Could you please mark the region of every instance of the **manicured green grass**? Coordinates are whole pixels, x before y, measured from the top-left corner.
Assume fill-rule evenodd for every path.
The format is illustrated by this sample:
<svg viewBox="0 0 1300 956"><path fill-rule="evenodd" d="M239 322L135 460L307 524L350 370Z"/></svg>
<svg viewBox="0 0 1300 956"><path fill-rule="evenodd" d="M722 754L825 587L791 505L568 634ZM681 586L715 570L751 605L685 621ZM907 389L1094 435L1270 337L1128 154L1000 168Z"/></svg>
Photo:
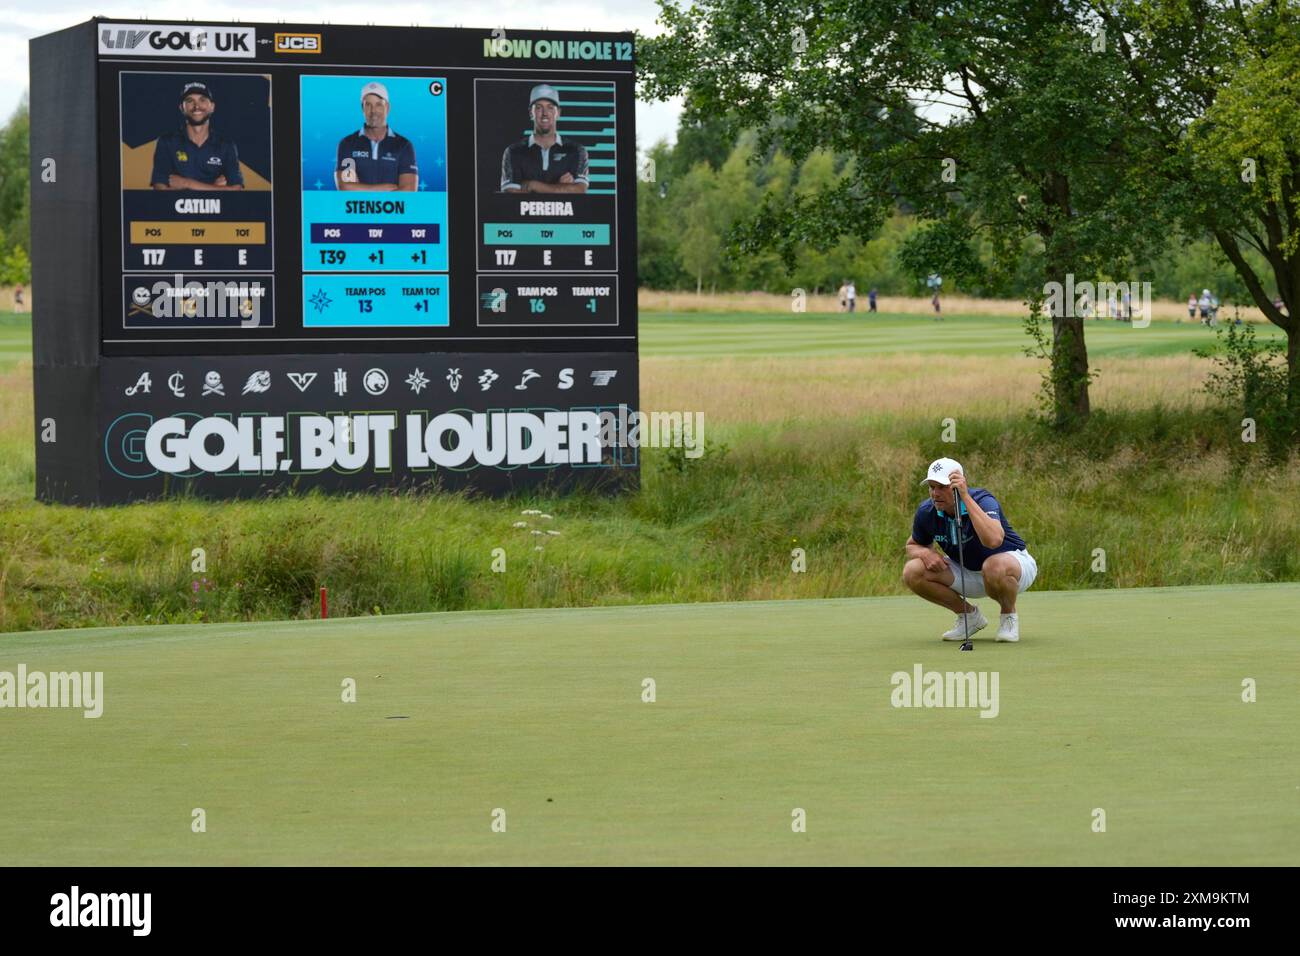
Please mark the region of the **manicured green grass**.
<svg viewBox="0 0 1300 956"><path fill-rule="evenodd" d="M1153 379L1135 407L1106 403L1082 433L1059 437L1030 420L1033 368L1003 382L1007 407L960 417L959 442L939 445L940 410L908 399L854 406L827 383L878 377L877 392L903 387L910 354L968 356L959 377L1004 376L1026 341L1016 321L991 317L643 316L643 390L671 408L686 393L709 400L708 454L696 462L646 448L642 491L621 498L529 496L494 501L447 494L296 496L233 503L178 500L95 510L33 503L29 356L28 317L0 316L0 462L0 633L0 669L104 671L106 704L98 721L68 711L0 709L0 843L7 864L468 864L649 863L1287 865L1300 850L1299 658L1286 652L1300 595L1300 577L1300 468L1266 468L1230 413L1174 403L1187 392L1185 364L1162 359L1213 339L1201 326L1089 324L1090 354ZM956 455L997 494L1040 562L1040 580L1021 603L1023 643L996 646L986 630L971 655L935 640L952 618L912 597L861 598L900 592L901 549L919 493L915 469L938 450ZM999 712L892 708L890 676L923 668L999 672ZM321 583L339 620L250 623L313 615ZM554 607L392 616L395 611ZM1259 680L1258 703L1241 701L1243 678ZM807 572L791 573L791 548L806 550ZM357 680L357 703L340 700L343 679ZM793 809L807 811L807 833L791 832ZM206 811L207 833L191 832L193 809ZM491 832L493 809L506 810L507 832ZM508 551L506 573L492 571L495 547ZM641 702L644 678L656 680L656 702ZM754 411L778 404L782 417L750 420ZM1107 832L1093 833L1094 809L1105 810ZM206 569L192 570L193 548L204 548ZM1135 585L1232 584L1143 590Z"/></svg>
<svg viewBox="0 0 1300 956"><path fill-rule="evenodd" d="M717 315L659 313L641 315L641 355L646 356L699 357L703 356L762 357L775 355L792 357L849 356L908 353L942 355L1018 356L1030 341L1018 319L996 316L958 316L936 321L927 316L879 313L875 315L806 314L796 315L747 314ZM1214 342L1214 333L1198 323L1153 322L1144 329L1111 320L1089 320L1085 331L1090 358L1179 355ZM1257 327L1259 341L1282 337L1281 331L1270 325Z"/></svg>
<svg viewBox="0 0 1300 956"><path fill-rule="evenodd" d="M10 312L0 311L0 369L13 366L21 362L30 362L32 357L31 348L31 313L18 314Z"/></svg>
<svg viewBox="0 0 1300 956"><path fill-rule="evenodd" d="M665 356L680 357L844 356L907 353L938 353L1000 356L1019 356L1028 341L1018 320L1010 317L956 316L937 322L926 316L894 314L858 315L687 314L643 313L640 318L641 354L645 357ZM1105 320L1087 322L1088 351L1094 358L1108 356L1154 356L1184 353L1213 341L1212 333L1199 324L1155 322L1145 329ZM31 358L30 314L0 313L0 368ZM1257 330L1260 341L1282 335L1274 326L1260 326Z"/></svg>
<svg viewBox="0 0 1300 956"><path fill-rule="evenodd" d="M105 701L99 720L66 710L0 710L0 843L8 864L630 864L1289 865L1300 855L1300 657L1289 651L1300 585L1028 593L1021 600L1023 642L1000 646L984 631L971 655L935 638L952 618L914 598L458 613L318 622L115 629L7 636L0 644L0 670L102 670ZM985 720L976 710L891 707L891 674L927 669L998 672L998 716ZM1243 679L1258 681L1258 702L1242 702ZM356 703L340 700L344 678L356 679ZM807 833L791 832L794 808L806 811ZM193 809L206 811L206 833L191 832ZM506 833L490 830L496 808L506 812ZM644 679L656 681L654 703L642 702ZM1097 808L1106 811L1106 833L1092 831Z"/></svg>

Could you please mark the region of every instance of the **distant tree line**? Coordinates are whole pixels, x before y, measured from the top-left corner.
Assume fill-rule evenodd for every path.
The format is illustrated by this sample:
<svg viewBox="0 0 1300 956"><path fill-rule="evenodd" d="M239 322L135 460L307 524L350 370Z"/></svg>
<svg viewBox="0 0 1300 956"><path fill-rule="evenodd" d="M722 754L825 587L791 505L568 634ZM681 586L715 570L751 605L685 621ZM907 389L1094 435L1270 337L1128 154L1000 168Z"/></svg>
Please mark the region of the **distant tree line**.
<svg viewBox="0 0 1300 956"><path fill-rule="evenodd" d="M27 97L24 93L21 103L0 131L0 285L26 284L30 282L29 131L29 113Z"/></svg>
<svg viewBox="0 0 1300 956"><path fill-rule="evenodd" d="M796 286L812 294L834 292L846 278L854 280L861 293L874 286L882 295L926 295L923 270L912 270L900 252L922 235L922 220L905 204L899 204L871 238L853 234L851 224L823 250L806 241L795 243L792 256L769 250L741 254L728 247L729 232L753 216L765 201L781 205L796 197L808 198L854 180L854 158L817 147L800 163L793 162L778 141L761 153L753 130L729 135L724 121L693 122L684 117L673 145L663 140L647 149L638 180L638 255L640 285L658 290L761 291L787 295ZM1208 287L1223 303L1251 304L1249 293L1238 272L1209 234L1188 235L1175 227L1153 249L1123 265L1075 277L1080 281L1151 281L1154 297L1181 300ZM1024 240L1012 270L995 270L992 242L982 243L976 252L983 267L971 276L946 276L943 290L981 297L1024 298L1037 287L1041 292L1042 241ZM1267 273L1263 257L1253 249L1245 252L1259 273Z"/></svg>

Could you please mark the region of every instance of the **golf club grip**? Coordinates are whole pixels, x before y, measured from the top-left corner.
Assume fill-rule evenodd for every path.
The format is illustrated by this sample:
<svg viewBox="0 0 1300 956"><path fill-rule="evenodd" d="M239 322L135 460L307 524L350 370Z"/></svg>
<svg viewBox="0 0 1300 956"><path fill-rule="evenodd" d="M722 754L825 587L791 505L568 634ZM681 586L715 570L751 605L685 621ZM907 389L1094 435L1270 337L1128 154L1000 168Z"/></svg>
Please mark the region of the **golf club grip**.
<svg viewBox="0 0 1300 956"><path fill-rule="evenodd" d="M955 536L957 540L959 553L959 575L961 586L963 633L964 639L963 648L970 645L969 622L966 609L968 603L965 591L964 536L961 527L961 505L959 493L953 488Z"/></svg>
<svg viewBox="0 0 1300 956"><path fill-rule="evenodd" d="M959 551L959 563L962 569L963 600L965 600L964 591L964 536L961 527L961 504L959 495L954 488L954 509L955 515L954 519L955 533Z"/></svg>

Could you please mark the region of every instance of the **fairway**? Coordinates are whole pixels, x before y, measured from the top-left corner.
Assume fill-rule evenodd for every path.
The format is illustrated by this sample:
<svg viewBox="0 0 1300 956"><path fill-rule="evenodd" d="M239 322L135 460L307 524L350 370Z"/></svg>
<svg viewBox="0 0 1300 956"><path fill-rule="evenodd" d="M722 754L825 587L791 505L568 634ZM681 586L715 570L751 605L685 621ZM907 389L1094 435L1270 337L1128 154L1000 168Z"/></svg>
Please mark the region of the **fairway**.
<svg viewBox="0 0 1300 956"><path fill-rule="evenodd" d="M103 670L105 703L99 720L68 710L0 710L0 843L8 864L1143 864L1292 865L1300 852L1300 660L1292 650L1299 584L1026 594L1020 645L997 645L985 630L970 655L935 639L952 618L912 597L443 614L317 622L111 629L6 636L0 646L0 670ZM999 714L986 720L973 709L893 708L890 677L920 664L926 669L999 672ZM1258 703L1242 702L1242 679L1258 680ZM356 679L357 702L341 702L343 679ZM206 812L206 833L190 832L193 808ZM807 832L791 832L795 807L807 814ZM506 811L506 833L490 829L496 808ZM656 681L656 701L642 702L645 678ZM1092 832L1096 808L1106 811L1106 832Z"/></svg>
<svg viewBox="0 0 1300 956"><path fill-rule="evenodd" d="M642 313L640 328L642 357L692 357L837 357L908 353L942 356L1020 356L1031 342L1019 318L996 316L946 316L941 322L918 314L803 314L799 315L745 314L730 315ZM1215 344L1214 332L1197 323L1153 322L1145 328L1109 320L1087 320L1085 334L1090 357L1150 357L1191 353L1192 349ZM1268 324L1255 328L1259 341L1281 340L1282 331ZM1050 322L1044 327L1050 341Z"/></svg>
<svg viewBox="0 0 1300 956"><path fill-rule="evenodd" d="M20 362L30 364L32 356L31 317L29 313L19 315L11 312L0 311L0 369L9 368Z"/></svg>
<svg viewBox="0 0 1300 956"><path fill-rule="evenodd" d="M642 312L640 318L640 354L644 357L843 357L907 353L1019 357L1030 343L1019 318L1008 316L948 316L940 323L927 316L895 314L803 314L799 316L764 313L719 314ZM1199 324L1158 321L1143 329L1108 320L1086 322L1089 353L1092 357L1152 357L1183 354L1216 341L1212 332ZM31 360L31 315L0 312L0 369ZM1270 325L1259 325L1255 329L1259 341L1282 339L1281 331Z"/></svg>

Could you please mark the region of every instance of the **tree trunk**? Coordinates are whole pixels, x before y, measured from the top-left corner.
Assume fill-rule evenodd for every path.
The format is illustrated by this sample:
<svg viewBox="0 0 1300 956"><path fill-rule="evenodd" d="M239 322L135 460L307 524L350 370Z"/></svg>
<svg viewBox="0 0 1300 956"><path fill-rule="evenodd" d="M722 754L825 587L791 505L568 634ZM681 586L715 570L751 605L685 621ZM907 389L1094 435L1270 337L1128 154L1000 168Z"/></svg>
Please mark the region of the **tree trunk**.
<svg viewBox="0 0 1300 956"><path fill-rule="evenodd" d="M1053 338L1051 357L1052 395L1055 423L1058 428L1069 428L1082 424L1090 415L1089 381L1090 377L1083 318L1073 314L1075 302L1062 301L1061 315L1052 314ZM1049 220L1039 224L1038 231L1044 242L1047 280L1060 283L1063 290L1066 286L1066 278L1078 260L1071 243L1056 239L1054 224ZM1042 196L1046 204L1055 207L1061 222L1071 217L1070 184L1067 176L1052 170L1047 175L1042 186Z"/></svg>
<svg viewBox="0 0 1300 956"><path fill-rule="evenodd" d="M1089 368L1083 320L1080 316L1053 316L1052 376L1054 385L1054 402L1056 425L1066 427L1081 423L1090 415Z"/></svg>
<svg viewBox="0 0 1300 956"><path fill-rule="evenodd" d="M1293 442L1300 441L1300 321L1293 319L1287 328L1286 326L1287 342L1288 390L1287 395L1287 423L1291 431L1290 437Z"/></svg>
<svg viewBox="0 0 1300 956"><path fill-rule="evenodd" d="M1057 428L1069 428L1081 424L1090 416L1089 365L1085 337L1085 327L1082 315L1052 314L1053 340L1051 354L1051 378L1054 419ZM1047 280L1060 283L1065 289L1068 257L1049 252L1047 267ZM1072 313L1074 303L1062 301L1061 313Z"/></svg>

